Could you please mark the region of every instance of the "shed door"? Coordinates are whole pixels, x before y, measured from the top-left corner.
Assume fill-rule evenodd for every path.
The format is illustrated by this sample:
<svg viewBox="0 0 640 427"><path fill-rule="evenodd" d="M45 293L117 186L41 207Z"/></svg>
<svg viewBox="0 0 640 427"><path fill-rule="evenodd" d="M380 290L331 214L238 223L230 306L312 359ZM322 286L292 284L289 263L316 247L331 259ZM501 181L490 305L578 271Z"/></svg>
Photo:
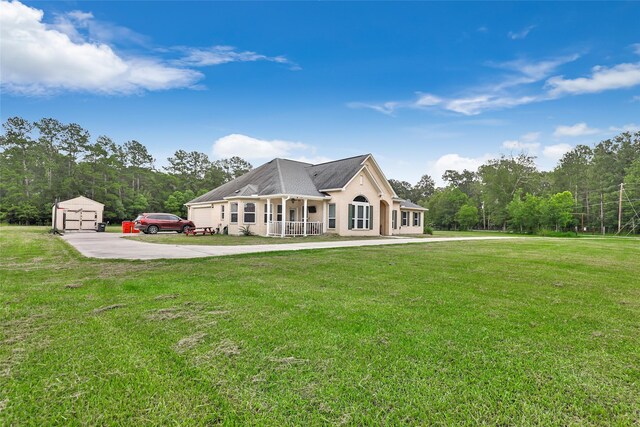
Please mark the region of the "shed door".
<svg viewBox="0 0 640 427"><path fill-rule="evenodd" d="M95 211L83 210L79 213L81 214L80 229L83 230L93 230L97 229L97 212Z"/></svg>
<svg viewBox="0 0 640 427"><path fill-rule="evenodd" d="M195 208L195 207L190 210L190 220L193 221L196 227L213 227L215 226L213 218L213 207L207 207Z"/></svg>
<svg viewBox="0 0 640 427"><path fill-rule="evenodd" d="M80 230L81 218L81 210L66 210L64 213L64 219L63 230Z"/></svg>

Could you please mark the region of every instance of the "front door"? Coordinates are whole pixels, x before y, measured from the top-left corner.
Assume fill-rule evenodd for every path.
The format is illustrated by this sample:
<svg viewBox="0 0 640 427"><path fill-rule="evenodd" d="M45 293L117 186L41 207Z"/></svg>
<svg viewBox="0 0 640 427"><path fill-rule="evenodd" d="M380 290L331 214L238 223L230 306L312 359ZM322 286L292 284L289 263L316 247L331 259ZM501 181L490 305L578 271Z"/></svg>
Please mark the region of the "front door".
<svg viewBox="0 0 640 427"><path fill-rule="evenodd" d="M289 221L293 222L296 221L296 209L290 209L289 212Z"/></svg>
<svg viewBox="0 0 640 427"><path fill-rule="evenodd" d="M380 235L389 235L389 217L388 219L389 212L388 205L385 201L381 201L380 204Z"/></svg>

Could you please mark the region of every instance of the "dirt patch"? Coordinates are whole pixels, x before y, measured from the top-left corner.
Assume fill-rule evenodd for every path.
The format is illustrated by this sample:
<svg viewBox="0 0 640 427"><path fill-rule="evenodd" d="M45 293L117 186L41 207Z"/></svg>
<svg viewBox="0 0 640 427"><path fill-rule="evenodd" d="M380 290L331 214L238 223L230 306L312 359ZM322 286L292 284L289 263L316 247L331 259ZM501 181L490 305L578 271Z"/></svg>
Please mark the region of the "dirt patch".
<svg viewBox="0 0 640 427"><path fill-rule="evenodd" d="M95 314L99 314L108 311L120 308L125 307L125 304L114 304L102 307L93 310L92 313Z"/></svg>
<svg viewBox="0 0 640 427"><path fill-rule="evenodd" d="M164 321L169 320L182 319L202 325L215 323L215 320L211 323L211 317L225 315L231 312L228 310L207 310L208 307L198 303L186 303L181 306L176 306L167 308L163 308L146 313L146 319L153 321Z"/></svg>
<svg viewBox="0 0 640 427"><path fill-rule="evenodd" d="M225 339L220 342L214 351L218 354L222 354L226 356L235 356L241 354L241 350L239 346L234 342L228 339Z"/></svg>
<svg viewBox="0 0 640 427"><path fill-rule="evenodd" d="M177 352L182 353L191 349L192 349L203 342L207 335L206 333L196 333L196 334L183 338L176 343L174 347Z"/></svg>
<svg viewBox="0 0 640 427"><path fill-rule="evenodd" d="M84 286L84 284L80 283L72 283L64 286L65 289L75 289L80 288Z"/></svg>
<svg viewBox="0 0 640 427"><path fill-rule="evenodd" d="M166 308L157 310L150 313L145 316L149 320L158 321L171 320L181 318L185 316L180 312L178 308L173 307L171 308Z"/></svg>
<svg viewBox="0 0 640 427"><path fill-rule="evenodd" d="M154 300L164 300L175 299L179 297L179 295L177 294L167 294L165 295L160 295L155 297Z"/></svg>

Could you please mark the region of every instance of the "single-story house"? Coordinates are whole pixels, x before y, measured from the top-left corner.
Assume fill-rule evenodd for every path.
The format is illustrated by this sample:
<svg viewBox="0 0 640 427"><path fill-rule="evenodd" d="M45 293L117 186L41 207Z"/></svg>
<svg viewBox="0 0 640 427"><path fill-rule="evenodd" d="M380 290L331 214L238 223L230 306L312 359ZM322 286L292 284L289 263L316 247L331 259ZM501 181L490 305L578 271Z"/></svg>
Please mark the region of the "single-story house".
<svg viewBox="0 0 640 427"><path fill-rule="evenodd" d="M343 236L371 236L403 234L419 234L423 232L424 208L397 196L384 174L371 154L358 156L314 165L302 162L277 158L186 203L189 218L198 227L228 228L228 234L241 234L243 227L249 227L251 232L264 236L302 236L334 233Z"/></svg>

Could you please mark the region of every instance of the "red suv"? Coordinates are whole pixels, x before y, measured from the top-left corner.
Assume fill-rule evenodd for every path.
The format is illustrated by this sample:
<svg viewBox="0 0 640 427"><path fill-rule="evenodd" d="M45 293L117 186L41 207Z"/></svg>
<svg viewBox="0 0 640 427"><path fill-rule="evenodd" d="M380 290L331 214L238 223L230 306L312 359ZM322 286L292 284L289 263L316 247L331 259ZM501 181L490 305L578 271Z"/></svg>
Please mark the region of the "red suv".
<svg viewBox="0 0 640 427"><path fill-rule="evenodd" d="M143 213L134 220L134 228L141 231L146 234L155 234L159 231L176 231L180 233L184 232L190 228L195 228L193 221L185 220L173 214L161 213Z"/></svg>

